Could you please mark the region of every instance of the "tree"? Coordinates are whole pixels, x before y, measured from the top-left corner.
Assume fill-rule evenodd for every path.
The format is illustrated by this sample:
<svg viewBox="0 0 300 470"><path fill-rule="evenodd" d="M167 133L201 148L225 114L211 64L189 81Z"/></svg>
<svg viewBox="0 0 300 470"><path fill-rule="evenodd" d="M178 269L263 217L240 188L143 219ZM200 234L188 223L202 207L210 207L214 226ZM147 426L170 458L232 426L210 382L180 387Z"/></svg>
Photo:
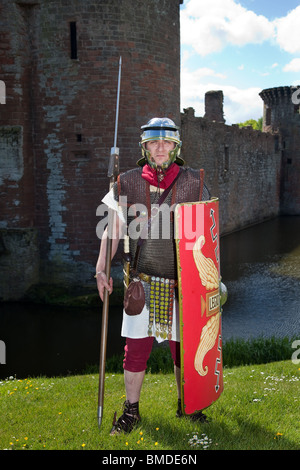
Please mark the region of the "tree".
<svg viewBox="0 0 300 470"><path fill-rule="evenodd" d="M257 120L252 119L246 120L246 121L242 123L238 123L239 127L242 128L240 127L252 126L254 130L258 130L262 131L262 127L263 119L262 117Z"/></svg>

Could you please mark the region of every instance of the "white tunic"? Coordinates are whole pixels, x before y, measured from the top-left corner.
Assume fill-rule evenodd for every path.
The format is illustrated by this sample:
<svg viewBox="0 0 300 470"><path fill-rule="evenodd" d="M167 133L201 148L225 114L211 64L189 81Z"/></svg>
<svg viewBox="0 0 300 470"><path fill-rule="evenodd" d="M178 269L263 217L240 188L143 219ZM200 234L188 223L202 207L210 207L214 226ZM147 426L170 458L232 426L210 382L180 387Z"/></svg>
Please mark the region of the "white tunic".
<svg viewBox="0 0 300 470"><path fill-rule="evenodd" d="M123 309L123 319L122 323L121 336L132 338L143 338L148 337L149 315L149 311L146 305L145 305L141 314L134 316L127 315ZM173 307L172 338L173 341L180 341L179 314L178 301L175 299ZM114 197L113 190L112 188L101 201L116 212L123 223L125 222L122 211ZM166 340L160 337L161 336L156 337L156 333L155 320L152 326L152 335L156 338L159 343ZM152 188L157 191L156 187Z"/></svg>

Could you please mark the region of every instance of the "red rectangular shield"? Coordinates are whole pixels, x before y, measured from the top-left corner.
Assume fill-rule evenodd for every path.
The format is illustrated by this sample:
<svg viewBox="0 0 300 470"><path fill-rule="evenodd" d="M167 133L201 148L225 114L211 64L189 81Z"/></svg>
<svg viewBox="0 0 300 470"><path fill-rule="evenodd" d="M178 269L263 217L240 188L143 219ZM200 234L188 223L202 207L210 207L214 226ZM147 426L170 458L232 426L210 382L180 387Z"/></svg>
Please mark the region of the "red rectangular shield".
<svg viewBox="0 0 300 470"><path fill-rule="evenodd" d="M220 275L219 228L219 202L216 198L208 201L178 204L175 210L175 233L177 252L179 302L181 355L181 377L182 409L183 413L190 415L207 407L218 399L223 390L222 342L221 323L220 292L219 287Z"/></svg>

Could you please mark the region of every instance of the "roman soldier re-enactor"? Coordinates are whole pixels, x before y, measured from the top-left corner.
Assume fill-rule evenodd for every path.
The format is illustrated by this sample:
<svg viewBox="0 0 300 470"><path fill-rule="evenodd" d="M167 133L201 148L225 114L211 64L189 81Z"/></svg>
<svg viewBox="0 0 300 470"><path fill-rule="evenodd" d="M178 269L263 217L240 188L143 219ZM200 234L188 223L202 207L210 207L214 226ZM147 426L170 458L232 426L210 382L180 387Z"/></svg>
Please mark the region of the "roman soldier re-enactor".
<svg viewBox="0 0 300 470"><path fill-rule="evenodd" d="M173 360L178 393L178 407L176 416L182 416L181 406L180 369L180 342L178 308L178 302L176 298L177 270L173 220L173 210L169 210L167 223L165 216L158 231L151 237L155 228L151 226L140 250L136 267L136 271L145 291L145 304L141 314L133 316L123 312L123 318L121 335L126 338L125 353L123 366L126 395L123 412L119 419L114 421L111 433L130 432L135 424L140 423L139 402L141 389L154 338L159 342L168 340ZM203 179L203 171L184 167L184 160L180 157L181 143L178 128L170 118L153 118L142 128L141 143L142 158L137 162L138 167L121 174L111 190L103 200L109 207L116 210L114 233L112 244L112 258L116 253L122 230L130 232L130 223L134 221L142 227L147 221L153 205L157 203L162 193L178 178L163 203L172 209L178 203L207 200L211 197ZM104 288L112 292L114 281L105 279L105 261L107 230L103 234L96 270L97 287L102 301ZM137 236L129 236L129 256L131 267L135 256L138 243ZM191 418L205 421L205 415L200 412ZM166 223L169 230L164 230Z"/></svg>

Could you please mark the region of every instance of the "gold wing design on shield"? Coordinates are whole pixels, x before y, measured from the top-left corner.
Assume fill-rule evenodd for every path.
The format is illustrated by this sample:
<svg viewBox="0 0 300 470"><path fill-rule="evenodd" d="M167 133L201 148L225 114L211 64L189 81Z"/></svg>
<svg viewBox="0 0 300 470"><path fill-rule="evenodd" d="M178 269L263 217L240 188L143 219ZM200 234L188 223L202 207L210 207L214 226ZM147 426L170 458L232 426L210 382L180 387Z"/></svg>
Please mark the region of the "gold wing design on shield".
<svg viewBox="0 0 300 470"><path fill-rule="evenodd" d="M203 368L203 364L205 356L209 350L213 348L218 335L219 327L219 322L220 312L211 317L201 331L201 335L199 344L195 355L194 362L194 366L199 375L204 376L208 373L208 367Z"/></svg>
<svg viewBox="0 0 300 470"><path fill-rule="evenodd" d="M201 250L205 242L205 238L202 234L197 240L193 248L193 254L194 260L198 270L202 285L208 290L218 289L219 285L219 280L218 271L212 259L206 258L203 254Z"/></svg>
<svg viewBox="0 0 300 470"><path fill-rule="evenodd" d="M219 312L210 318L202 329L199 343L194 360L194 366L199 375L204 376L208 373L208 367L203 368L204 358L208 351L212 349L218 336L220 312ZM193 248L193 257L198 270L202 285L208 290L219 289L219 278L218 271L212 259L205 257L202 252L202 248L205 243L205 238L202 234L197 240Z"/></svg>

